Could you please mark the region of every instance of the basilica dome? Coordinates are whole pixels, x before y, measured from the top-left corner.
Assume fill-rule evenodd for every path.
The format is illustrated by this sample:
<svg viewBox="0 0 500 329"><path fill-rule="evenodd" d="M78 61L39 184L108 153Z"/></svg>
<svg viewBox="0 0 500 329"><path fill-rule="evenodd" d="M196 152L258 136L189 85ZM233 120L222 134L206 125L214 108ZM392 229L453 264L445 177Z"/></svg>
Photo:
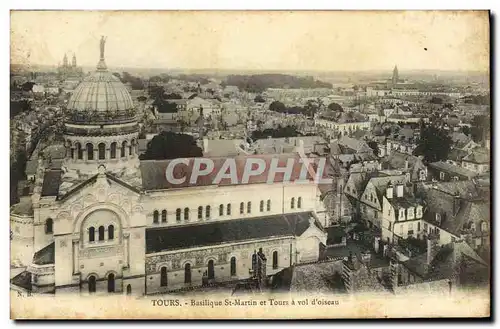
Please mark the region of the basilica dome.
<svg viewBox="0 0 500 329"><path fill-rule="evenodd" d="M67 110L98 112L112 112L129 110L133 108L133 101L128 91L123 83L115 76L106 70L98 70L86 77L74 91L67 105Z"/></svg>

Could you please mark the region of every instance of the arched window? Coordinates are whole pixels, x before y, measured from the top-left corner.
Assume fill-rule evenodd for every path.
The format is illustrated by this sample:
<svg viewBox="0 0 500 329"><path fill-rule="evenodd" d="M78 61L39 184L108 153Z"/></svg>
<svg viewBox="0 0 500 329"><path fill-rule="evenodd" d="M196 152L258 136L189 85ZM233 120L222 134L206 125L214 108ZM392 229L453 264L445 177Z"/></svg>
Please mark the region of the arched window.
<svg viewBox="0 0 500 329"><path fill-rule="evenodd" d="M214 262L215 261L211 260L208 263L208 279L214 279L215 277L214 266Z"/></svg>
<svg viewBox="0 0 500 329"><path fill-rule="evenodd" d="M159 213L156 209L153 213L153 223L156 224L159 222Z"/></svg>
<svg viewBox="0 0 500 329"><path fill-rule="evenodd" d="M247 213L251 213L251 202L249 202L251 201L247 202Z"/></svg>
<svg viewBox="0 0 500 329"><path fill-rule="evenodd" d="M188 263L186 263L184 271L185 271L184 276L184 283L189 284L191 283L191 265Z"/></svg>
<svg viewBox="0 0 500 329"><path fill-rule="evenodd" d="M137 153L137 144L135 139L132 139L131 143L132 145L132 153Z"/></svg>
<svg viewBox="0 0 500 329"><path fill-rule="evenodd" d="M109 225L108 228L108 240L113 240L114 238L114 227L113 225Z"/></svg>
<svg viewBox="0 0 500 329"><path fill-rule="evenodd" d="M189 208L186 207L184 210L184 219L185 221L189 221Z"/></svg>
<svg viewBox="0 0 500 329"><path fill-rule="evenodd" d="M46 221L45 226L45 233L47 234L49 234L53 233L53 220L52 218L48 218Z"/></svg>
<svg viewBox="0 0 500 329"><path fill-rule="evenodd" d="M277 269L278 267L278 253L279 252L275 251L273 253L273 269Z"/></svg>
<svg viewBox="0 0 500 329"><path fill-rule="evenodd" d="M203 217L203 208L204 207L200 206L198 208L198 218L200 221Z"/></svg>
<svg viewBox="0 0 500 329"><path fill-rule="evenodd" d="M301 208L302 206L302 197L298 197L297 202L297 208Z"/></svg>
<svg viewBox="0 0 500 329"><path fill-rule="evenodd" d="M120 155L122 158L126 156L126 153L127 143L125 140L122 144L121 149L121 153Z"/></svg>
<svg viewBox="0 0 500 329"><path fill-rule="evenodd" d="M96 291L96 277L92 275L92 276L89 277L88 281L88 285L89 293L95 293Z"/></svg>
<svg viewBox="0 0 500 329"><path fill-rule="evenodd" d="M227 215L231 215L231 204L227 204L226 210L227 209L226 213Z"/></svg>
<svg viewBox="0 0 500 329"><path fill-rule="evenodd" d="M100 226L98 229L98 239L99 241L103 241L104 239L104 234L105 230L104 226Z"/></svg>
<svg viewBox="0 0 500 329"><path fill-rule="evenodd" d="M221 204L219 206L219 216L223 216L224 214L224 206L225 205Z"/></svg>
<svg viewBox="0 0 500 329"><path fill-rule="evenodd" d="M166 267L162 267L161 270L161 275L160 286L164 287L168 285L167 270L167 268Z"/></svg>
<svg viewBox="0 0 500 329"><path fill-rule="evenodd" d="M162 223L166 223L167 221L167 212L166 210L162 210L161 217L161 221Z"/></svg>
<svg viewBox="0 0 500 329"><path fill-rule="evenodd" d="M230 263L230 275L232 276L236 276L236 258L234 257L232 257Z"/></svg>
<svg viewBox="0 0 500 329"><path fill-rule="evenodd" d="M206 206L206 208L205 215L206 219L210 219L211 213L211 208L210 206Z"/></svg>
<svg viewBox="0 0 500 329"><path fill-rule="evenodd" d="M94 153L93 144L89 143L86 146L87 155L87 159L89 160L93 160L94 158Z"/></svg>
<svg viewBox="0 0 500 329"><path fill-rule="evenodd" d="M264 211L264 202L262 199L260 202L260 208L259 206L260 212L262 212Z"/></svg>
<svg viewBox="0 0 500 329"><path fill-rule="evenodd" d="M79 159L83 159L83 151L82 147L80 143L76 143L75 147L76 147L77 154L77 158Z"/></svg>
<svg viewBox="0 0 500 329"><path fill-rule="evenodd" d="M129 148L129 155L132 155L133 151L133 148L135 144L135 142L136 141L132 140Z"/></svg>
<svg viewBox="0 0 500 329"><path fill-rule="evenodd" d="M114 142L112 144L111 142L110 149L110 157L111 159L115 159L116 158L117 144L118 143Z"/></svg>
<svg viewBox="0 0 500 329"><path fill-rule="evenodd" d="M126 293L127 295L131 295L132 289L130 284L128 284L126 289Z"/></svg>
<svg viewBox="0 0 500 329"><path fill-rule="evenodd" d="M291 199L291 209L294 209L295 207L295 199L293 196Z"/></svg>
<svg viewBox="0 0 500 329"><path fill-rule="evenodd" d="M267 200L267 211L271 211L271 200Z"/></svg>
<svg viewBox="0 0 500 329"><path fill-rule="evenodd" d="M70 155L71 159L74 159L75 155L75 149L71 148L70 151L71 152Z"/></svg>
<svg viewBox="0 0 500 329"><path fill-rule="evenodd" d="M176 221L179 222L181 221L181 208L177 208L176 211Z"/></svg>
<svg viewBox="0 0 500 329"><path fill-rule="evenodd" d="M89 242L94 242L95 240L95 229L94 227L90 227L89 230Z"/></svg>
<svg viewBox="0 0 500 329"><path fill-rule="evenodd" d="M240 205L240 214L244 214L244 202L241 202Z"/></svg>
<svg viewBox="0 0 500 329"><path fill-rule="evenodd" d="M105 158L105 144L103 143L99 143L98 146L98 156L99 160L104 160Z"/></svg>
<svg viewBox="0 0 500 329"><path fill-rule="evenodd" d="M109 273L107 281L108 281L108 292L115 292L115 275L113 273Z"/></svg>

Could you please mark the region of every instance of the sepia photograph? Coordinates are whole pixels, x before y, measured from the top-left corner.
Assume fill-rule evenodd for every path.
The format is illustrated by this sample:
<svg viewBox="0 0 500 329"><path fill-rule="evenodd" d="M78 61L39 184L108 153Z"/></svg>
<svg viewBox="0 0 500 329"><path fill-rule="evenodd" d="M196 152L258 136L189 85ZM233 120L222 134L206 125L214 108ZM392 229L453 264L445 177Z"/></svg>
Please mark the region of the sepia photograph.
<svg viewBox="0 0 500 329"><path fill-rule="evenodd" d="M170 11L10 10L10 278L10 319L289 319L489 318L491 314L491 175L490 12L485 10L453 11Z"/></svg>

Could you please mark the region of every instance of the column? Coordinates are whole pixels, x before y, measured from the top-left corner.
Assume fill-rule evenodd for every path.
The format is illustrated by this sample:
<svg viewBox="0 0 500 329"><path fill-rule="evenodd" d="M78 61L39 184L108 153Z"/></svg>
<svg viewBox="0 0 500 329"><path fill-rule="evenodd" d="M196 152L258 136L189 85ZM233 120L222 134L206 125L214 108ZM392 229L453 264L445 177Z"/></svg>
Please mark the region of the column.
<svg viewBox="0 0 500 329"><path fill-rule="evenodd" d="M75 237L72 242L73 242L73 274L79 273L80 272L79 269L79 239L75 239Z"/></svg>
<svg viewBox="0 0 500 329"><path fill-rule="evenodd" d="M123 234L124 239L123 243L124 247L124 264L129 268L130 268L129 259L130 258L129 255L130 245L129 247L130 239L130 233L127 232Z"/></svg>

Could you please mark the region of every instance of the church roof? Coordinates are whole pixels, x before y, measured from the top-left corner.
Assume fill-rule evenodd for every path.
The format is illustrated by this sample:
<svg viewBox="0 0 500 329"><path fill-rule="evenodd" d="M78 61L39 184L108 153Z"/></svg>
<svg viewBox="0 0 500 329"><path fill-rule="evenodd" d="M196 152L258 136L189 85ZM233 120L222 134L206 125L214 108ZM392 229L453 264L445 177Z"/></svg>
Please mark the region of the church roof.
<svg viewBox="0 0 500 329"><path fill-rule="evenodd" d="M190 180L192 172L195 158L188 158L189 165L181 164L177 164L174 168L173 176L176 178L186 178L182 184L173 184L166 179L166 170L169 164L173 160L155 160L141 161L140 167L143 187L144 190L158 190L212 185L215 178L220 169L228 158L224 157L209 158L214 161L214 169L210 174L198 177L197 182L191 185ZM265 161L266 167L262 174L249 177L248 184L259 184L266 183L269 175L270 166L272 159L278 159L277 167L285 167L289 158L295 158L294 165L290 179L292 181L299 180L303 165L299 161L299 156L296 154L261 154L263 155L241 156L237 156L233 158L236 164L238 183L241 183L244 169L248 159L261 159ZM283 182L284 174L278 172L274 177L274 183ZM219 186L231 185L231 179L225 178L220 181ZM311 179L310 173L306 178Z"/></svg>
<svg viewBox="0 0 500 329"><path fill-rule="evenodd" d="M42 186L41 196L57 196L59 192L59 187L61 183L62 174L62 170L47 170L44 175Z"/></svg>
<svg viewBox="0 0 500 329"><path fill-rule="evenodd" d="M53 241L52 243L43 248L34 254L33 259L33 263L37 265L41 265L54 264L55 260L55 244Z"/></svg>
<svg viewBox="0 0 500 329"><path fill-rule="evenodd" d="M310 212L305 212L281 215L275 215L240 219L228 221L219 221L210 223L204 222L186 226L154 228L146 230L146 252L151 253L206 246L245 241L254 239L287 237L300 236L309 228L310 224L309 219L314 215ZM320 226L316 221L316 226Z"/></svg>

